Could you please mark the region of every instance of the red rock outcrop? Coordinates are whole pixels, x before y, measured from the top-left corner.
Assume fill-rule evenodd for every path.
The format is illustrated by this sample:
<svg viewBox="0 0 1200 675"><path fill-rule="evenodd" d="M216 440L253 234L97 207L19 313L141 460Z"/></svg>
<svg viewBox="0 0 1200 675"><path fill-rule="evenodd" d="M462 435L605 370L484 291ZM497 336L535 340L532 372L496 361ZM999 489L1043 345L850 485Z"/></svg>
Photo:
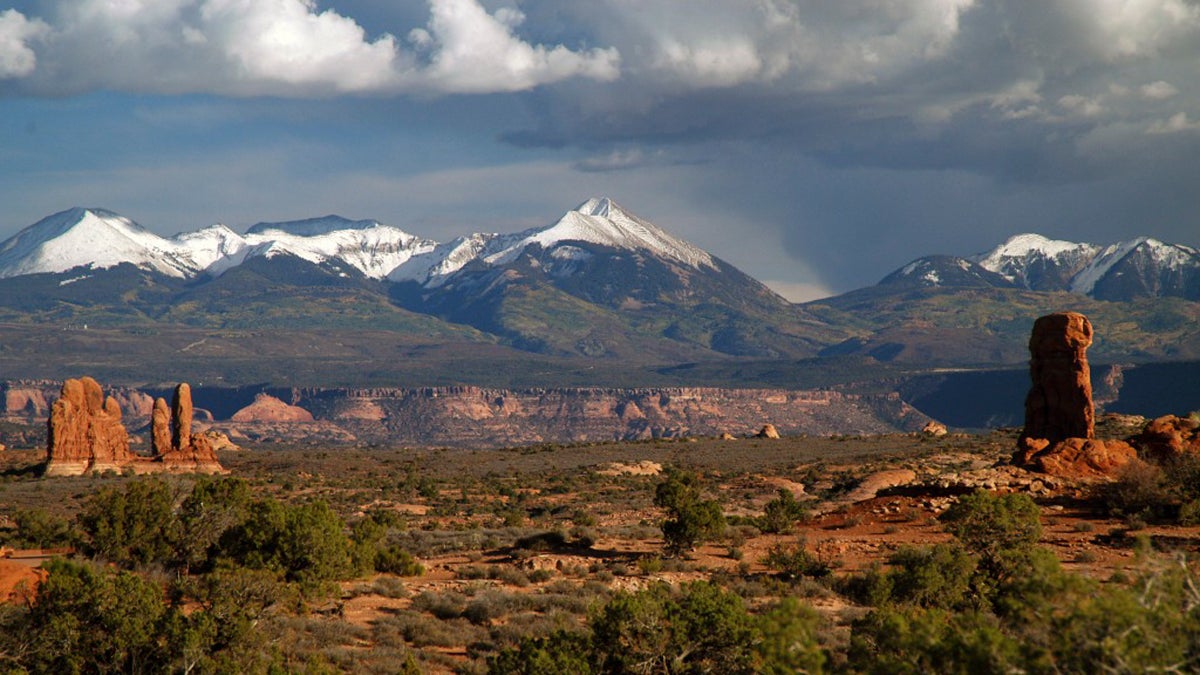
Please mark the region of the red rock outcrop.
<svg viewBox="0 0 1200 675"><path fill-rule="evenodd" d="M1030 469L1051 475L1075 478L1098 478L1115 476L1121 468L1138 459L1137 450L1126 441L1074 438L1070 438L1059 442L1039 453L1033 455L1026 466Z"/></svg>
<svg viewBox="0 0 1200 675"><path fill-rule="evenodd" d="M1173 415L1167 415L1153 420L1146 424L1142 432L1133 439L1147 457L1159 461L1168 461L1186 453L1200 454L1200 420L1192 418L1183 418Z"/></svg>
<svg viewBox="0 0 1200 675"><path fill-rule="evenodd" d="M172 432L171 428L172 418L171 412L164 398L157 398L154 403L151 416L151 449L153 455L158 456L163 454L173 448Z"/></svg>
<svg viewBox="0 0 1200 675"><path fill-rule="evenodd" d="M78 379L69 379L64 382L59 398L51 407L48 423L47 461L44 472L48 476L67 475L79 475L93 471L120 470L135 458L129 447L128 434L122 423L120 406L110 397L105 399L100 385L89 376Z"/></svg>
<svg viewBox="0 0 1200 675"><path fill-rule="evenodd" d="M112 470L120 472L131 470L137 473L154 473L163 471L212 473L223 472L210 442L202 438L192 439L190 391L185 383L176 390L176 410L184 414L168 414L165 401L156 400L152 413L152 439L153 457L140 456L130 450L129 436L122 423L121 407L113 397L105 397L99 384L89 376L78 380L70 379L64 382L59 399L51 407L48 424L47 460L44 471L46 476L80 475L90 472ZM174 444L170 427L175 429L174 438L187 439L187 445Z"/></svg>
<svg viewBox="0 0 1200 675"><path fill-rule="evenodd" d="M301 407L290 405L279 399L264 393L260 393L255 396L253 403L237 411L231 418L234 422L311 422L315 419L310 412Z"/></svg>
<svg viewBox="0 0 1200 675"><path fill-rule="evenodd" d="M1063 312L1041 317L1035 322L1029 344L1031 357L1030 368L1032 384L1025 403L1026 417L1022 439L1044 439L1053 444L1069 438L1094 438L1094 411L1089 366L1085 352L1093 340L1093 328L1088 318L1079 313Z"/></svg>
<svg viewBox="0 0 1200 675"><path fill-rule="evenodd" d="M780 439L780 434L774 425L770 423L766 423L756 435L757 438L776 439Z"/></svg>
<svg viewBox="0 0 1200 675"><path fill-rule="evenodd" d="M191 444L191 430L193 419L193 407L190 386L186 383L181 383L176 388L173 397L171 427L173 448L185 448Z"/></svg>
<svg viewBox="0 0 1200 675"><path fill-rule="evenodd" d="M194 412L190 387L187 383L181 383L175 389L171 408L170 429L171 446L161 450L156 448L153 460L161 465L165 471L191 473L224 473L225 471L218 461L212 440L204 434L192 434L192 424ZM158 443L160 432L165 439L166 434L161 431L159 416L167 410L165 400L159 399L155 404L155 420L152 426L153 436Z"/></svg>
<svg viewBox="0 0 1200 675"><path fill-rule="evenodd" d="M1094 408L1089 366L1085 352L1093 340L1093 326L1083 314L1065 312L1043 316L1035 322L1029 344L1030 354L1031 388L1027 396L1025 426L1013 459L1015 464L1047 474L1078 479L1090 479L1113 476L1122 468L1137 460L1137 450L1127 442L1118 440L1098 440L1094 438Z"/></svg>

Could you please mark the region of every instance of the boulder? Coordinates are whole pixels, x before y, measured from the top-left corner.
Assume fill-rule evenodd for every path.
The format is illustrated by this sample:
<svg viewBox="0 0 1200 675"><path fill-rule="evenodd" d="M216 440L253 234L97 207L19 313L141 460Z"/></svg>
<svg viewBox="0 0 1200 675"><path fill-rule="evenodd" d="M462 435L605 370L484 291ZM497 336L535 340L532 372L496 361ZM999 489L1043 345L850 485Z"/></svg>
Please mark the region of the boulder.
<svg viewBox="0 0 1200 675"><path fill-rule="evenodd" d="M948 429L945 424L931 420L922 427L922 433L928 436L937 437L948 435Z"/></svg>
<svg viewBox="0 0 1200 675"><path fill-rule="evenodd" d="M1029 469L1055 476L1074 479L1089 479L1111 477L1117 474L1122 468L1138 460L1136 449L1125 441L1075 438L1069 438L1055 444L1032 456L1029 461Z"/></svg>
<svg viewBox="0 0 1200 675"><path fill-rule="evenodd" d="M1133 439L1147 457L1159 461L1166 461L1187 453L1200 453L1200 420L1189 417L1183 418L1173 415L1167 415L1148 422L1140 433Z"/></svg>
<svg viewBox="0 0 1200 675"><path fill-rule="evenodd" d="M775 426L770 423L766 423L756 435L757 438L775 439L779 439L780 435Z"/></svg>

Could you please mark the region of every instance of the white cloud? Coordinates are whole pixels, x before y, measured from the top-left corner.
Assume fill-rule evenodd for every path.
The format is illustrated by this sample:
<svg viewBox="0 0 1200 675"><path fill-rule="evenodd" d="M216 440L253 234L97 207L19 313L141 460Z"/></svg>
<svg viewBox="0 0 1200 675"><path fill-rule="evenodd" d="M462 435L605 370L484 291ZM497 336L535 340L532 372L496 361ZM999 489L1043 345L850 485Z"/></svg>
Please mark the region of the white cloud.
<svg viewBox="0 0 1200 675"><path fill-rule="evenodd" d="M483 93L520 91L576 76L610 81L619 75L619 54L612 48L579 52L562 45L529 44L514 33L525 17L509 7L490 14L475 0L428 0L431 16L427 27L411 31L411 46L386 33L371 37L358 22L334 9L320 10L314 0L47 0L47 15L54 17L53 26L27 20L13 10L0 15L0 75L28 77L27 90L55 95L99 89L169 93L199 92L236 95L323 96L351 93L392 95L415 91L427 93ZM44 32L36 54L25 41ZM49 65L43 75L34 71L35 57Z"/></svg>
<svg viewBox="0 0 1200 675"><path fill-rule="evenodd" d="M792 88L819 90L872 82L944 55L953 46L960 29L960 16L975 5L975 0L851 0L833 3L822 0L787 2L783 0L727 1L706 3L702 13L670 0L610 0L616 19L597 28L603 36L619 46L624 54L639 54L640 62L629 65L648 75L694 87L723 87L754 82L777 83Z"/></svg>
<svg viewBox="0 0 1200 675"><path fill-rule="evenodd" d="M408 81L438 91L460 93L475 93L523 90L577 76L610 81L620 75L620 55L615 49L594 49L587 52L575 52L562 45L552 47L530 45L514 35L513 31L525 18L518 10L502 9L491 15L475 0L431 0L431 18L427 29L414 29L408 38L416 47L430 51L428 67L409 75Z"/></svg>
<svg viewBox="0 0 1200 675"><path fill-rule="evenodd" d="M1105 112L1104 106L1098 101L1084 96L1071 94L1063 96L1058 100L1059 105L1070 112L1085 117L1095 117Z"/></svg>
<svg viewBox="0 0 1200 675"><path fill-rule="evenodd" d="M1200 130L1200 121L1194 121L1190 120L1186 112L1180 112L1173 115L1167 120L1160 120L1153 123L1146 131L1150 134L1169 134L1190 131Z"/></svg>
<svg viewBox="0 0 1200 675"><path fill-rule="evenodd" d="M333 90L350 92L379 90L394 82L399 58L394 38L388 34L368 42L364 30L353 20L328 9L318 14L313 0L205 0L198 9L203 28L195 32L206 37L205 42L218 44L224 58L233 64L238 76L251 82L280 83L287 85L328 87Z"/></svg>
<svg viewBox="0 0 1200 675"><path fill-rule="evenodd" d="M1160 80L1149 84L1143 85L1140 89L1141 94L1147 99L1158 100L1168 99L1178 94L1179 90L1171 84L1165 81Z"/></svg>
<svg viewBox="0 0 1200 675"><path fill-rule="evenodd" d="M38 19L31 20L15 10L9 9L0 13L0 79L26 77L34 71L37 64L36 54L28 43L32 40L44 34L48 27Z"/></svg>

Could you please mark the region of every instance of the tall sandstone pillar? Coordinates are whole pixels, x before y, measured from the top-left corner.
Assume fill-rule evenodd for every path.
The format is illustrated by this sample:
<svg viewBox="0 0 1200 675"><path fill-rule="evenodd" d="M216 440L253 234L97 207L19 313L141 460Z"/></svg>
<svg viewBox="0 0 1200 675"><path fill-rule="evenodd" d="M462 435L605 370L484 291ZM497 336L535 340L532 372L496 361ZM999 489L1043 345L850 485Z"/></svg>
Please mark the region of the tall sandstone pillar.
<svg viewBox="0 0 1200 675"><path fill-rule="evenodd" d="M1025 402L1025 424L1022 439L1044 439L1051 445L1069 438L1090 439L1094 437L1094 410L1089 366L1086 351L1093 341L1093 328L1086 316L1073 312L1062 312L1041 317L1035 322L1029 343L1031 386Z"/></svg>
<svg viewBox="0 0 1200 675"><path fill-rule="evenodd" d="M1089 367L1085 351L1093 342L1093 329L1089 320L1080 313L1066 312L1043 316L1035 322L1029 343L1031 387L1026 399L1025 427L1013 458L1015 464L1040 472L1076 479L1089 479L1111 476L1137 458L1136 450L1126 442L1118 440L1102 440L1094 438L1094 409Z"/></svg>
<svg viewBox="0 0 1200 675"><path fill-rule="evenodd" d="M188 448L191 444L191 430L194 413L190 387L187 383L181 383L175 388L172 406L173 410L172 421L172 444L174 448L179 449Z"/></svg>

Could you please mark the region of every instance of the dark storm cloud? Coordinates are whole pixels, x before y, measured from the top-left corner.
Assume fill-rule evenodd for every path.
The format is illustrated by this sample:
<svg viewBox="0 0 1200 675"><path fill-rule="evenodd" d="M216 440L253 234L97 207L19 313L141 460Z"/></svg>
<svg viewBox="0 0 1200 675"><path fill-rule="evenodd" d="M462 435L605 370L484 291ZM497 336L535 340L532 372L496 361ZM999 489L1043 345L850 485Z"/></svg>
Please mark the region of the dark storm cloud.
<svg viewBox="0 0 1200 675"><path fill-rule="evenodd" d="M360 203L382 204L405 191L441 205L487 193L468 181L552 174L558 189L582 192L559 197L515 179L504 183L507 202L577 201L602 188L633 190L640 200L627 206L684 223L684 235L703 241L761 242L760 248L789 252L769 263L747 253L739 262L765 278L846 288L876 280L909 258L932 252L971 254L1022 230L1102 243L1143 234L1200 245L1194 177L1200 174L1200 7L1189 0L714 0L700 4L667 0L125 0L25 0L0 14L0 92L13 97L60 96L89 91L330 100L343 111L334 127L366 138L358 123L363 97L396 104L394 128L371 127L401 157L414 146L439 159L434 174L416 181L420 158L398 160L391 175L381 163L331 175L325 184L354 186ZM439 96L464 100L455 119L422 127L412 113ZM494 115L499 96L524 105L522 115ZM183 167L198 180L221 161L212 157ZM485 131L504 144L460 143ZM298 153L281 140L271 148L284 158Z"/></svg>

